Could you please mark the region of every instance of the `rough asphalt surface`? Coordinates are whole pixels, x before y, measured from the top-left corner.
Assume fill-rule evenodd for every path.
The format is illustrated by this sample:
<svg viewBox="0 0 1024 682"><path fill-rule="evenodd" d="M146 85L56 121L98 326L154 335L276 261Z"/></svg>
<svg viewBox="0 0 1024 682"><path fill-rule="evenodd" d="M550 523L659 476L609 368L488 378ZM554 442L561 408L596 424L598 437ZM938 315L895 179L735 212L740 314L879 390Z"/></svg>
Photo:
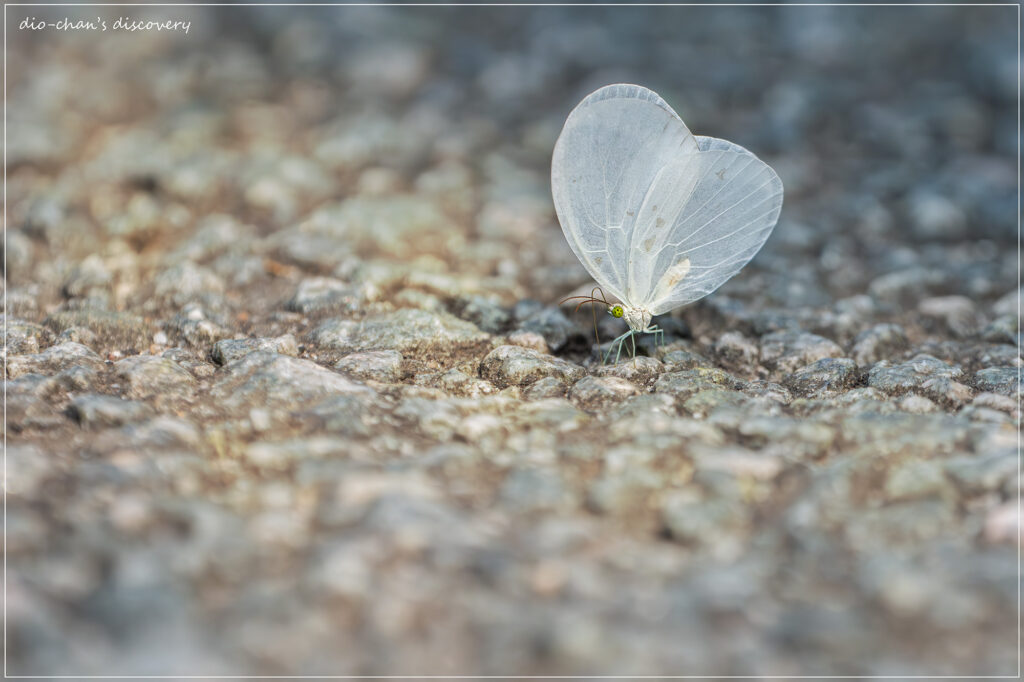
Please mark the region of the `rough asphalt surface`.
<svg viewBox="0 0 1024 682"><path fill-rule="evenodd" d="M6 278L7 661L10 674L493 674L1002 675L1016 673L1019 371L1016 234L1016 7L936 8L164 8L192 20L190 33L16 32L21 15L64 17L72 8L10 8ZM590 314L557 307L559 298L590 287L554 220L548 177L552 144L569 110L587 91L620 80L652 86L696 132L738 141L775 166L787 187L782 218L765 248L741 274L707 299L660 319L667 341L613 367L597 362ZM606 343L622 324L603 314L598 331Z"/></svg>

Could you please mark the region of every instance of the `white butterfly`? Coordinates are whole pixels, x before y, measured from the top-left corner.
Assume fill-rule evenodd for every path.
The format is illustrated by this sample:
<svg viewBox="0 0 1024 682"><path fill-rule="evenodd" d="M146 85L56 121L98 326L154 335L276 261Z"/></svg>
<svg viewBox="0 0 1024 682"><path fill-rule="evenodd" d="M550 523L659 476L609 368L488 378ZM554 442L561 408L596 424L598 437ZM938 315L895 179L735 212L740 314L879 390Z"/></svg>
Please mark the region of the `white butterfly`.
<svg viewBox="0 0 1024 682"><path fill-rule="evenodd" d="M589 95L571 112L556 143L552 163L552 190L557 216L570 247L599 285L625 305L609 307L609 313L626 320L630 330L616 339L620 351L626 339L640 333L660 333L660 329L651 326L651 318L708 295L737 273L760 250L778 219L783 199L783 186L777 174L749 151L728 141L693 135L675 112L657 93L638 85L618 84L603 87Z"/></svg>

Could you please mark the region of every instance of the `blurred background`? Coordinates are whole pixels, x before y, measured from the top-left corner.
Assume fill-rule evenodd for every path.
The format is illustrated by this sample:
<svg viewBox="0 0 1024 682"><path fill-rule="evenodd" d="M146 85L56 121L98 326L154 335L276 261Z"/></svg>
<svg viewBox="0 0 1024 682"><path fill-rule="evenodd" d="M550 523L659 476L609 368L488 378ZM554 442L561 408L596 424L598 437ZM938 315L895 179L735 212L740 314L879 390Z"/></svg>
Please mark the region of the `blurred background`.
<svg viewBox="0 0 1024 682"><path fill-rule="evenodd" d="M1016 527L1006 530L1016 493L1017 299L1018 7L7 7L7 193L5 323L8 365L7 670L10 674L1009 674L1016 670ZM551 149L568 112L590 91L612 82L640 83L660 93L694 132L740 143L776 168L787 190L779 224L763 250L736 279L667 322L673 349L705 356L743 381L786 385L799 398L798 360L853 356L858 368L823 405L748 412L678 409L663 446L643 440L663 427L630 419L615 399L594 408L581 389L542 414L480 365L496 339L520 332L519 341L591 370L589 316L565 317L551 305L589 282L555 222L549 183ZM947 383L911 405L896 402L918 379L898 379L888 395L870 373L926 353ZM673 521L674 497L703 465L694 444L762 464L697 481L700 506ZM121 17L189 21L189 32L114 30ZM108 24L108 30L19 30L23 18L54 22L64 18ZM771 333L798 362L765 365ZM267 365L231 370L228 365L258 346ZM319 371L371 379L372 396ZM662 449L682 457L655 465L635 453ZM789 331L832 343L822 356ZM323 386L332 402L303 413ZM655 482L620 478L648 466ZM655 380L627 376L648 393ZM889 460L881 443L901 443Z"/></svg>

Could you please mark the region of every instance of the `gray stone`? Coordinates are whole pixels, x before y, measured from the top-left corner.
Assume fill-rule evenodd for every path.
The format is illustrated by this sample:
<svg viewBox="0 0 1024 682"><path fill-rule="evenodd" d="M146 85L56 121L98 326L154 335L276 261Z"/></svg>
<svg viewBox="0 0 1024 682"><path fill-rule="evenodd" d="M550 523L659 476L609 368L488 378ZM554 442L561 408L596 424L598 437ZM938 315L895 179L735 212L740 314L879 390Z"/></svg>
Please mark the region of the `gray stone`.
<svg viewBox="0 0 1024 682"><path fill-rule="evenodd" d="M718 338L713 345L715 356L724 364L732 368L750 370L758 363L760 356L760 351L756 343L737 332L727 332Z"/></svg>
<svg viewBox="0 0 1024 682"><path fill-rule="evenodd" d="M983 453L973 456L961 456L949 459L942 463L946 473L956 486L967 495L977 495L1000 490L1007 482L1016 479L1018 465L1016 452L1003 452Z"/></svg>
<svg viewBox="0 0 1024 682"><path fill-rule="evenodd" d="M7 356L33 354L38 353L41 346L46 344L51 336L48 330L41 326L24 320L3 316L3 323L0 327L0 334L6 334L2 340Z"/></svg>
<svg viewBox="0 0 1024 682"><path fill-rule="evenodd" d="M560 398L565 396L567 392L567 386L563 381L554 376L547 376L539 379L528 386L523 393L524 398L528 400L542 400L550 398Z"/></svg>
<svg viewBox="0 0 1024 682"><path fill-rule="evenodd" d="M810 333L791 331L782 331L769 334L761 338L761 360L767 366L784 373L791 373L800 368L825 358L838 358L843 356L842 349L833 341Z"/></svg>
<svg viewBox="0 0 1024 682"><path fill-rule="evenodd" d="M326 273L330 272L339 264L352 256L352 246L334 237L310 233L298 228L278 232L271 240L274 256L284 263L292 264L307 270Z"/></svg>
<svg viewBox="0 0 1024 682"><path fill-rule="evenodd" d="M1016 289L1016 288L1001 296L992 306L992 313L997 316L1005 316L1016 317L1019 313L1019 302L1024 294L1024 289Z"/></svg>
<svg viewBox="0 0 1024 682"><path fill-rule="evenodd" d="M654 391L674 396L677 400L684 400L690 396L702 390L723 388L734 390L739 388L743 385L738 379L719 369L692 369L665 373L655 382Z"/></svg>
<svg viewBox="0 0 1024 682"><path fill-rule="evenodd" d="M697 418L703 418L719 407L737 407L745 404L748 400L744 394L739 391L720 388L700 390L684 400L681 409Z"/></svg>
<svg viewBox="0 0 1024 682"><path fill-rule="evenodd" d="M328 350L344 353L373 350L395 350L407 357L411 355L425 355L436 361L451 357L460 353L478 351L486 346L489 337L473 325L444 312L434 313L421 310L405 309L370 317L359 321L344 319L331 319L324 322L311 332L310 339L314 345Z"/></svg>
<svg viewBox="0 0 1024 682"><path fill-rule="evenodd" d="M38 374L25 374L6 383L7 392L6 399L7 417L9 428L16 433L32 429L51 429L60 426L66 419L47 399L49 394L53 389L52 379Z"/></svg>
<svg viewBox="0 0 1024 682"><path fill-rule="evenodd" d="M569 399L585 410L601 412L630 396L638 394L639 390L635 384L623 378L614 376L586 376L577 381L569 391Z"/></svg>
<svg viewBox="0 0 1024 682"><path fill-rule="evenodd" d="M513 385L524 386L544 377L553 377L568 382L573 382L585 375L585 370L577 365L553 356L542 354L534 350L517 346L505 345L494 349L481 361L480 370L481 376L500 388Z"/></svg>
<svg viewBox="0 0 1024 682"><path fill-rule="evenodd" d="M318 207L302 225L303 231L346 241L352 250L365 254L373 254L408 261L424 254L437 254L452 237L451 225L438 206L430 199L413 194L383 197L357 196Z"/></svg>
<svg viewBox="0 0 1024 682"><path fill-rule="evenodd" d="M298 356L298 348L295 338L290 333L280 337L272 338L253 338L221 340L215 343L211 355L213 360L219 365L225 365L255 351L268 351L285 355Z"/></svg>
<svg viewBox="0 0 1024 682"><path fill-rule="evenodd" d="M93 394L86 394L74 398L68 405L69 414L85 428L100 428L120 426L129 423L141 421L152 414L151 408L146 404L105 395Z"/></svg>
<svg viewBox="0 0 1024 682"><path fill-rule="evenodd" d="M544 354L550 354L550 350L543 336L535 332L520 330L509 333L507 338L509 344L532 349Z"/></svg>
<svg viewBox="0 0 1024 682"><path fill-rule="evenodd" d="M773 443L782 443L786 451L800 458L820 458L826 454L835 446L836 436L835 429L827 424L812 420L781 416L760 416L744 419L738 426L737 431L743 438L743 442L752 447L762 448Z"/></svg>
<svg viewBox="0 0 1024 682"><path fill-rule="evenodd" d="M295 409L316 400L335 395L351 395L371 400L376 394L371 389L344 376L309 361L266 351L257 351L244 356L224 367L211 392L218 406L235 411L249 409L256 406L273 409Z"/></svg>
<svg viewBox="0 0 1024 682"><path fill-rule="evenodd" d="M668 371L677 371L713 367L712 363L706 358L698 353L685 349L674 349L666 352L661 356L661 360Z"/></svg>
<svg viewBox="0 0 1024 682"><path fill-rule="evenodd" d="M30 373L54 374L73 366L83 366L98 370L105 366L102 360L90 349L80 344L72 342L68 342L49 347L39 354L12 356L7 359L7 374L9 378L15 378Z"/></svg>
<svg viewBox="0 0 1024 682"><path fill-rule="evenodd" d="M553 511L564 507L572 501L571 492L557 473L531 469L512 471L502 483L500 494L501 499L512 507L523 512L544 511Z"/></svg>
<svg viewBox="0 0 1024 682"><path fill-rule="evenodd" d="M944 325L953 335L961 338L976 335L979 331L981 317L974 302L964 296L943 296L925 299L919 303L918 309L923 316L937 321Z"/></svg>
<svg viewBox="0 0 1024 682"><path fill-rule="evenodd" d="M915 395L908 395L899 401L898 405L901 410L916 414L923 414L936 411L938 407L936 403L926 397Z"/></svg>
<svg viewBox="0 0 1024 682"><path fill-rule="evenodd" d="M333 366L336 370L360 380L372 380L387 383L396 383L403 377L403 357L400 352L392 350L384 351L369 351L353 353L343 357Z"/></svg>
<svg viewBox="0 0 1024 682"><path fill-rule="evenodd" d="M1003 315L992 321L981 330L980 335L983 340L994 343L1011 345L1015 347L1019 345L1018 330L1018 319L1016 315Z"/></svg>
<svg viewBox="0 0 1024 682"><path fill-rule="evenodd" d="M826 397L836 395L850 388L858 382L857 364L848 358L826 358L812 363L801 369L783 378L783 384L797 395L808 397Z"/></svg>
<svg viewBox="0 0 1024 682"><path fill-rule="evenodd" d="M968 355L968 359L975 361L983 368L1002 367L1024 367L1021 357L1019 348L1015 345L1003 344L984 344L970 347L976 351Z"/></svg>
<svg viewBox="0 0 1024 682"><path fill-rule="evenodd" d="M660 393L643 393L628 398L614 408L610 414L616 423L633 418L642 418L662 416L675 416L677 412L674 399L671 395Z"/></svg>
<svg viewBox="0 0 1024 682"><path fill-rule="evenodd" d="M451 439L463 423L457 407L453 402L421 397L410 397L404 399L396 408L393 414L407 426L429 438L441 441L446 441Z"/></svg>
<svg viewBox="0 0 1024 682"><path fill-rule="evenodd" d="M141 399L158 397L164 400L190 398L194 392L197 382L191 373L170 359L152 355L139 355L126 358L115 363L114 369L118 377L128 383L126 394L131 397Z"/></svg>
<svg viewBox="0 0 1024 682"><path fill-rule="evenodd" d="M958 366L950 365L929 355L919 354L909 361L897 364L893 364L887 361L878 362L869 370L868 385L890 395L898 396L919 389L928 379L939 378L954 380L962 378L962 371Z"/></svg>
<svg viewBox="0 0 1024 682"><path fill-rule="evenodd" d="M973 400L973 391L967 386L948 377L937 376L928 378L921 383L919 390L921 394L930 399L949 408L958 408Z"/></svg>
<svg viewBox="0 0 1024 682"><path fill-rule="evenodd" d="M497 388L489 382L456 369L451 369L440 376L438 384L441 388L451 394L467 398L477 398L499 392Z"/></svg>
<svg viewBox="0 0 1024 682"><path fill-rule="evenodd" d="M1015 417L1019 417L1017 401L1012 397L995 393L984 392L977 395L972 401L972 405L999 410Z"/></svg>
<svg viewBox="0 0 1024 682"><path fill-rule="evenodd" d="M476 376L471 376L455 368L441 373L420 375L416 377L416 385L432 386L440 389L450 395L469 398L476 398L498 392L494 385Z"/></svg>
<svg viewBox="0 0 1024 682"><path fill-rule="evenodd" d="M563 313L560 309L553 307L545 307L530 315L520 322L519 329L540 334L545 340L550 349L557 351L564 347L572 334L576 332L576 327Z"/></svg>
<svg viewBox="0 0 1024 682"><path fill-rule="evenodd" d="M253 228L247 225L242 225L231 215L221 213L203 216L198 222L195 234L183 241L175 250L170 259L175 260L189 260L195 262L208 261L224 253L244 241Z"/></svg>
<svg viewBox="0 0 1024 682"><path fill-rule="evenodd" d="M190 347L205 350L210 345L226 337L230 336L230 332L221 324L210 316L203 305L196 303L188 303L180 312L170 319L165 328L171 338L177 341L183 342Z"/></svg>
<svg viewBox="0 0 1024 682"><path fill-rule="evenodd" d="M300 283L296 292L286 305L286 309L304 314L328 312L333 313L349 313L359 310L366 298L366 292L358 286L346 283L336 279L322 277L306 278Z"/></svg>
<svg viewBox="0 0 1024 682"><path fill-rule="evenodd" d="M755 380L744 384L742 388L743 392L750 397L764 401L769 401L783 405L787 405L792 401L793 397L789 390L780 384L762 380Z"/></svg>
<svg viewBox="0 0 1024 682"><path fill-rule="evenodd" d="M298 462L341 455L347 451L347 441L334 437L315 437L304 439L294 439L279 441L257 441L246 446L242 455L246 463L265 471L281 471L289 469Z"/></svg>
<svg viewBox="0 0 1024 682"><path fill-rule="evenodd" d="M647 387L652 385L665 370L663 363L653 358L645 356L639 356L626 362L622 362L612 365L602 365L594 369L593 373L599 377L615 377L627 380L639 386Z"/></svg>
<svg viewBox="0 0 1024 682"><path fill-rule="evenodd" d="M675 541L690 545L709 545L720 541L723 535L734 531L743 522L743 514L738 506L726 500L695 500L678 496L668 499L662 509L662 519L666 533Z"/></svg>
<svg viewBox="0 0 1024 682"><path fill-rule="evenodd" d="M195 353L187 349L178 347L174 347L164 350L159 356L171 360L186 370L198 379L205 379L214 375L216 371L216 365L201 358Z"/></svg>
<svg viewBox="0 0 1024 682"><path fill-rule="evenodd" d="M91 295L95 289L107 290L112 280L112 276L100 257L95 254L91 254L73 268L64 282L62 290L67 297L71 298Z"/></svg>
<svg viewBox="0 0 1024 682"><path fill-rule="evenodd" d="M43 324L59 334L67 329L77 327L87 328L103 340L105 348L130 349L135 350L148 349L152 336L151 325L142 318L131 313L110 311L88 308L89 309L57 311L51 314L44 320Z"/></svg>
<svg viewBox="0 0 1024 682"><path fill-rule="evenodd" d="M927 190L913 192L908 201L908 212L911 218L914 233L922 240L963 238L966 234L968 220L962 208L948 196Z"/></svg>
<svg viewBox="0 0 1024 682"><path fill-rule="evenodd" d="M696 472L695 479L705 482L705 473L724 473L735 479L741 479L747 483L754 481L769 481L775 479L785 467L781 457L763 451L757 452L740 447L723 447L719 445L696 444L692 449L692 455Z"/></svg>
<svg viewBox="0 0 1024 682"><path fill-rule="evenodd" d="M1020 392L1020 377L1021 369L1016 367L993 367L980 370L974 374L974 383L979 390L996 393L1012 397L1016 397Z"/></svg>
<svg viewBox="0 0 1024 682"><path fill-rule="evenodd" d="M898 501L926 498L933 496L946 496L951 494L950 484L945 477L943 463L935 460L909 460L890 469L884 485L884 493L889 500Z"/></svg>
<svg viewBox="0 0 1024 682"><path fill-rule="evenodd" d="M303 423L307 431L315 434L321 432L353 438L368 438L380 433L385 426L391 423L388 414L373 396L358 392L331 395L320 400L307 409L296 405L276 404L276 408L281 414L270 413L271 420L279 417L278 421L288 421L296 419ZM250 408L250 420L253 413Z"/></svg>
<svg viewBox="0 0 1024 682"><path fill-rule="evenodd" d="M97 334L89 329L81 327L69 327L61 332L57 338L55 343L60 344L68 342L74 342L91 348L97 346L99 340Z"/></svg>
<svg viewBox="0 0 1024 682"><path fill-rule="evenodd" d="M911 267L881 275L870 282L868 290L872 296L880 300L910 306L932 294L938 293L946 282L948 275L944 270L936 268Z"/></svg>
<svg viewBox="0 0 1024 682"><path fill-rule="evenodd" d="M552 429L559 432L568 432L586 424L591 420L591 416L576 407L568 400L556 398L549 398L521 404L516 411L513 422L521 426L533 429Z"/></svg>
<svg viewBox="0 0 1024 682"><path fill-rule="evenodd" d="M417 308L428 311L435 312L446 312L446 306L441 298L432 294L416 289L407 288L399 291L390 298L393 304L402 308Z"/></svg>
<svg viewBox="0 0 1024 682"><path fill-rule="evenodd" d="M480 296L468 296L456 302L457 315L461 318L469 321L483 331L492 334L500 334L507 328L511 321L511 313L496 301Z"/></svg>
<svg viewBox="0 0 1024 682"><path fill-rule="evenodd" d="M607 475L593 482L588 489L586 501L589 507L599 513L619 516L644 511L651 503L651 493L661 487L663 482L660 476L653 472L643 468L637 468L614 475Z"/></svg>
<svg viewBox="0 0 1024 682"><path fill-rule="evenodd" d="M901 353L908 347L908 342L903 328L894 324L879 324L861 332L854 339L851 355L858 365L867 366L882 360L889 360Z"/></svg>
<svg viewBox="0 0 1024 682"><path fill-rule="evenodd" d="M172 305L179 307L187 303L196 301L211 293L219 294L224 292L225 286L222 279L206 268L195 264L189 261L183 261L159 273L154 280L154 294L160 299Z"/></svg>

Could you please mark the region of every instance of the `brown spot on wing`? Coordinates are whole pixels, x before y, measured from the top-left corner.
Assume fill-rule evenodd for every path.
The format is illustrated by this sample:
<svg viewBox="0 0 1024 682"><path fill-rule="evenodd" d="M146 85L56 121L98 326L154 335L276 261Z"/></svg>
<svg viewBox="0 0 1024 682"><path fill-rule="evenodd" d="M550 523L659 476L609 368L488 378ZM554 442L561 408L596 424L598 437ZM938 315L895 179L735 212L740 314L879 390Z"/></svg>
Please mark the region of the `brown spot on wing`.
<svg viewBox="0 0 1024 682"><path fill-rule="evenodd" d="M659 289L669 290L677 285L688 274L690 267L690 262L688 258L683 258L670 268L662 278L663 284Z"/></svg>

